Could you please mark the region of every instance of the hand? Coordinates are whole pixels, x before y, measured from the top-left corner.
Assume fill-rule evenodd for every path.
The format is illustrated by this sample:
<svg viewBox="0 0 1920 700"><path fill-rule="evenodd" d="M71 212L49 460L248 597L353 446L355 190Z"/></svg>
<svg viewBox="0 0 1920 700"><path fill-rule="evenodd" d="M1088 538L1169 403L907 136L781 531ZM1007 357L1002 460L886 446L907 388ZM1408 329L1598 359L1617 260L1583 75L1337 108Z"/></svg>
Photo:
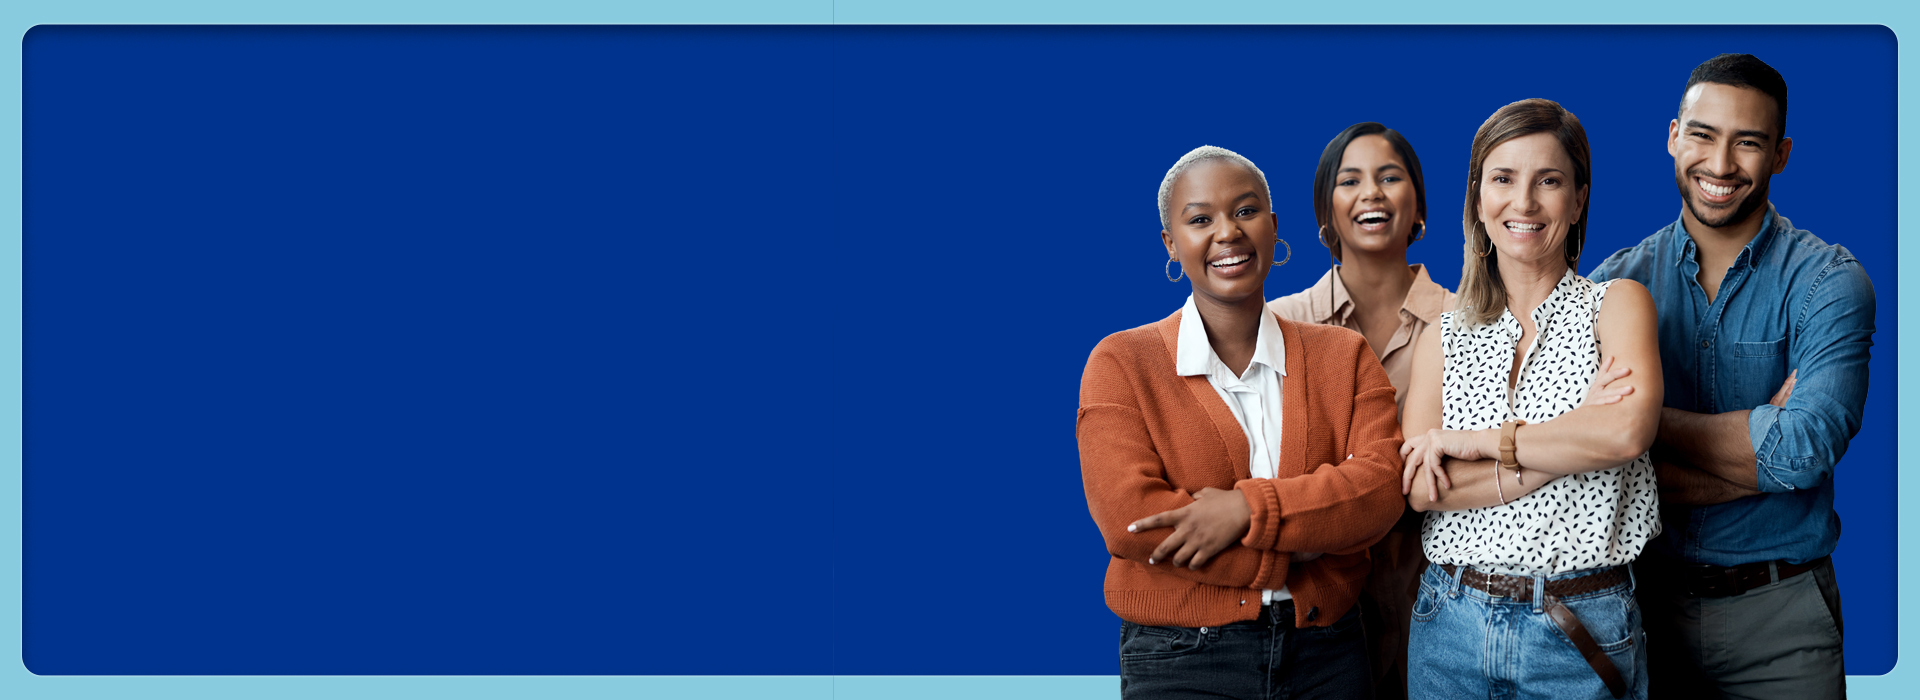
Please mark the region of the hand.
<svg viewBox="0 0 1920 700"><path fill-rule="evenodd" d="M1791 395L1797 376L1797 369L1792 371L1781 387L1770 400L1769 403L1774 406L1783 408L1789 399Z"/></svg>
<svg viewBox="0 0 1920 700"><path fill-rule="evenodd" d="M1478 436L1482 431L1471 431L1432 429L1426 433L1408 437L1400 451L1404 463L1402 493L1409 495L1417 475L1423 474L1428 485L1428 500L1438 502L1439 483L1444 483L1449 490L1453 486L1445 471L1443 459L1449 456L1464 460L1478 460L1493 457L1480 448Z"/></svg>
<svg viewBox="0 0 1920 700"><path fill-rule="evenodd" d="M1610 356L1604 360L1580 406L1605 405L1619 402L1621 398L1632 393L1635 387L1623 384L1620 388L1608 388L1612 383L1631 374L1631 368L1620 366L1616 367L1614 358Z"/></svg>
<svg viewBox="0 0 1920 700"><path fill-rule="evenodd" d="M1251 510L1241 492L1208 487L1194 494L1195 502L1184 507L1144 518L1128 526L1128 532L1139 532L1166 527L1174 527L1174 532L1163 541L1149 557L1148 564L1170 562L1175 566L1197 570L1218 553L1239 542L1250 529Z"/></svg>

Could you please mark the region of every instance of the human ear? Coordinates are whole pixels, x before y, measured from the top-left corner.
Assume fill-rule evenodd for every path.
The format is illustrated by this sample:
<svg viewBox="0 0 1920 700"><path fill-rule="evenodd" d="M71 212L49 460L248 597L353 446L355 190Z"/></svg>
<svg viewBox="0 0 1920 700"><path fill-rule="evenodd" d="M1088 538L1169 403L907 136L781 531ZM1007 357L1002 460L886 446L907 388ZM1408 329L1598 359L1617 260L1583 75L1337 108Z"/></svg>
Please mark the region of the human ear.
<svg viewBox="0 0 1920 700"><path fill-rule="evenodd" d="M1171 260L1177 258L1172 236L1169 232L1164 229L1161 232L1163 244Z"/></svg>
<svg viewBox="0 0 1920 700"><path fill-rule="evenodd" d="M1786 168L1792 147L1793 143L1791 137L1783 137L1776 147L1776 158L1772 168L1772 174L1780 174Z"/></svg>
<svg viewBox="0 0 1920 700"><path fill-rule="evenodd" d="M1677 157L1677 143L1680 133L1680 123L1677 118L1670 121L1667 143L1667 150L1670 156Z"/></svg>

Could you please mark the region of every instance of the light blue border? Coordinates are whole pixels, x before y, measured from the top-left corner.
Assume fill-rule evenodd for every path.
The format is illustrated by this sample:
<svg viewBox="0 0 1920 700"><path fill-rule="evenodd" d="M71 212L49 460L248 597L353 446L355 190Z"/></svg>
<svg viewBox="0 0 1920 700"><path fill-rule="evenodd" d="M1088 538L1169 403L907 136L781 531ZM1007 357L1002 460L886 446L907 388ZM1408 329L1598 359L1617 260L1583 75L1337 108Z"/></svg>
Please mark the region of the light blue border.
<svg viewBox="0 0 1920 700"><path fill-rule="evenodd" d="M34 676L21 663L21 53L17 39L35 24L970 24L1350 23L1375 17L1406 24L1577 23L1718 24L1761 21L1783 24L1881 24L1900 34L1916 21L1916 10L1889 3L1831 0L1821 3L1752 1L1727 6L1632 0L1580 3L1537 3L1521 15L1478 9L1463 10L1401 0L1372 2L1364 19L1339 2L1292 9L1272 2L1217 0L1174 4L1144 0L863 0L651 2L547 0L538 9L495 0L345 0L260 3L235 0L98 1L8 0L0 8L0 36L16 37L13 47L0 52L0 224L0 698L69 698L177 697L201 699L302 698L528 697L885 698L1117 698L1116 677L657 677L516 677L378 676L372 677ZM1898 293L1899 395L1916 395L1916 308L1920 286L1901 275ZM1905 174L1916 161L1916 69L1914 53L1899 53L1899 170ZM1902 508L1900 523L1899 600L1920 600L1920 525ZM1886 676L1849 678L1849 693L1859 699L1907 697L1916 680L1899 664ZM1919 203L1913 181L1903 177L1899 187L1899 236ZM1912 605L1901 605L1898 630L1902 649L1918 649ZM1901 503L1920 498L1920 479L1902 479L1898 489ZM1901 408L1899 433L1914 435L1920 415ZM1900 269L1915 268L1920 247L1899 246ZM1915 461L1902 453L1900 472Z"/></svg>

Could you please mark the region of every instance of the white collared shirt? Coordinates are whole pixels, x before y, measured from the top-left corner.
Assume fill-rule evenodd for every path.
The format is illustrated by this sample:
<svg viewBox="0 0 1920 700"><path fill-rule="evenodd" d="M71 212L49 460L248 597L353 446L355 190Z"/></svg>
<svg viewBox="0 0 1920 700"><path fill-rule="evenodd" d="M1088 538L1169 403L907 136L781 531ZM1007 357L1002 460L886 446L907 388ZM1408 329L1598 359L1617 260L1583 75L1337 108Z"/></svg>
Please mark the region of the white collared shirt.
<svg viewBox="0 0 1920 700"><path fill-rule="evenodd" d="M1276 478L1282 430L1282 385L1285 375L1285 349L1281 330L1273 314L1263 308L1253 356L1244 372L1237 375L1220 360L1207 339L1204 323L1190 294L1182 311L1176 350L1176 369L1179 376L1205 376L1235 417L1249 440L1250 470L1253 478ZM1280 589L1263 591L1263 604L1291 599L1291 595L1284 585Z"/></svg>

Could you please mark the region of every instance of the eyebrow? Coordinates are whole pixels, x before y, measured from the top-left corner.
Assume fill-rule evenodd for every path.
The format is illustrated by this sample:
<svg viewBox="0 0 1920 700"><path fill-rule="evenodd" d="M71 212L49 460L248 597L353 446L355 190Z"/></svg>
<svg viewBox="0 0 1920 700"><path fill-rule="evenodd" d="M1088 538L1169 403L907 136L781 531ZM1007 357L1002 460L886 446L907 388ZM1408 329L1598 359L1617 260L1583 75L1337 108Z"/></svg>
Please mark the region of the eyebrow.
<svg viewBox="0 0 1920 700"><path fill-rule="evenodd" d="M1250 198L1258 198L1257 192L1251 190L1235 198L1232 202L1238 202ZM1182 208L1182 212L1197 207L1202 207L1210 205L1206 202L1190 202Z"/></svg>
<svg viewBox="0 0 1920 700"><path fill-rule="evenodd" d="M1406 170L1397 163L1387 163L1376 168L1376 172L1383 172L1390 169ZM1338 173L1357 172L1363 172L1362 168L1354 167L1347 167L1339 169Z"/></svg>
<svg viewBox="0 0 1920 700"><path fill-rule="evenodd" d="M1559 173L1565 176L1566 172L1557 168L1548 167L1535 170L1535 174L1552 173ZM1496 167L1488 170L1489 173L1511 173L1518 172L1511 168L1501 167Z"/></svg>
<svg viewBox="0 0 1920 700"><path fill-rule="evenodd" d="M1758 130L1738 130L1734 132L1734 136L1765 139L1770 141L1774 138L1770 133ZM1713 126L1689 119L1687 123L1687 128L1706 131L1718 134L1720 130Z"/></svg>

